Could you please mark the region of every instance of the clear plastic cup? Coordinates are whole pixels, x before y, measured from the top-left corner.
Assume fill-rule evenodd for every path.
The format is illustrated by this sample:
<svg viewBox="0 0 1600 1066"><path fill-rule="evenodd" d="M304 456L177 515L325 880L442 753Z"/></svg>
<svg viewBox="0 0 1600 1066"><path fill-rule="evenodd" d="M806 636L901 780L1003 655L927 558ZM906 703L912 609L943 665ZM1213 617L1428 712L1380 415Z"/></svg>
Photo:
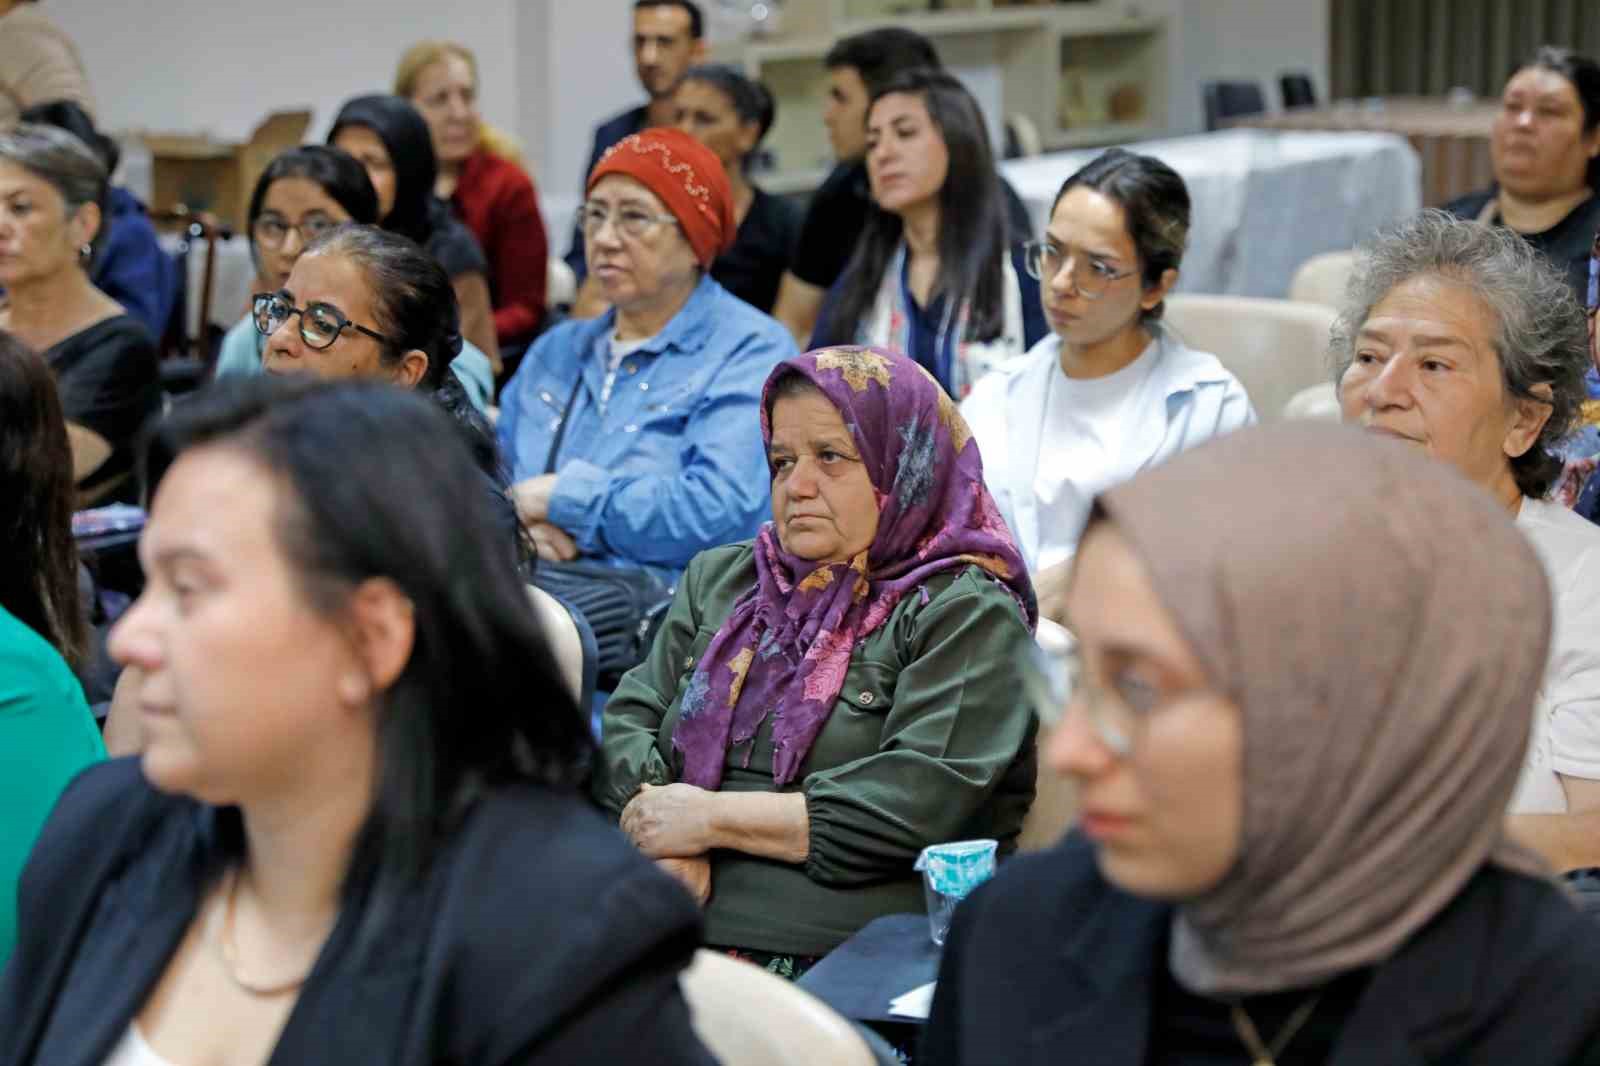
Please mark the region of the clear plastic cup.
<svg viewBox="0 0 1600 1066"><path fill-rule="evenodd" d="M980 839L930 845L922 850L914 866L923 876L931 939L940 947L944 944L954 910L957 904L976 887L991 878L995 873L997 841L993 839Z"/></svg>

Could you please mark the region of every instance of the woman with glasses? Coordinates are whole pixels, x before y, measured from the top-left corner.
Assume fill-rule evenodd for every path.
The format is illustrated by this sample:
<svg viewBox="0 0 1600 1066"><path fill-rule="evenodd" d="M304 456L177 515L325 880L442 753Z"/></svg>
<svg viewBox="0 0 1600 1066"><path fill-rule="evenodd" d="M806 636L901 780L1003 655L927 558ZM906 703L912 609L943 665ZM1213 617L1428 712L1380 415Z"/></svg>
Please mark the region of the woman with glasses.
<svg viewBox="0 0 1600 1066"><path fill-rule="evenodd" d="M593 791L639 848L690 887L706 908L706 940L792 979L876 916L924 909L923 886L912 866L922 847L954 839L995 838L1003 856L1011 851L1034 792L1032 716L1016 692L1011 662L1028 643L1035 616L1032 589L1009 533L983 488L981 457L952 401L924 370L903 355L875 349L837 348L812 351L781 364L766 381L759 418L771 473L771 518L754 540L706 551L692 562L646 662L626 675L605 710L602 748Z"/></svg>
<svg viewBox="0 0 1600 1066"><path fill-rule="evenodd" d="M874 205L861 235L841 234L838 239L855 242L855 254L824 300L810 346L867 343L906 353L930 372L948 393L960 400L995 365L1026 350L1048 332L1038 309L1037 286L1025 274L1014 244L1024 235L1012 233L981 110L960 81L948 73L924 68L906 71L875 91L866 117L866 167Z"/></svg>
<svg viewBox="0 0 1600 1066"><path fill-rule="evenodd" d="M919 1062L1179 1066L1219 1063L1499 1066L1510 1061L1562 1066L1600 1063L1600 927L1573 907L1535 856L1507 840L1502 816L1518 779L1551 637L1551 591L1536 553L1494 499L1410 446L1329 424L1277 423L1214 441L1100 495L1074 564L1066 598L1081 664L1069 698L1045 703L1040 766L1072 780L1080 810L1077 828L1058 848L1014 860L956 909Z"/></svg>
<svg viewBox="0 0 1600 1066"><path fill-rule="evenodd" d="M361 162L340 149L311 145L291 149L277 156L258 179L248 210L250 245L257 268L256 293L273 293L283 288L297 260L312 241L343 223L377 224L380 200ZM253 307L223 338L215 371L217 378L261 372L266 336L258 331ZM484 409L492 399L493 376L487 355L464 343L459 357L450 366L476 408Z"/></svg>
<svg viewBox="0 0 1600 1066"><path fill-rule="evenodd" d="M654 129L622 139L591 171L581 218L589 267L611 309L597 318L564 322L540 337L503 391L497 433L512 468L516 506L543 560L571 561L581 555L628 567L645 567L670 585L696 553L755 533L767 504L767 474L756 417L761 385L774 363L795 353L793 340L781 325L728 292L707 274L714 260L731 245L737 228L726 174L714 153L678 129Z"/></svg>
<svg viewBox="0 0 1600 1066"><path fill-rule="evenodd" d="M1112 148L1068 178L1058 194L1044 238L1026 246L1027 270L1040 281L1041 306L1053 332L1026 354L979 383L962 407L983 452L988 484L1034 575L1044 615L1055 617L1071 557L1095 494L1195 444L1254 421L1254 413L1242 385L1210 354L1191 350L1161 324L1164 298L1177 282L1190 224L1190 200L1182 178L1159 160Z"/></svg>
<svg viewBox="0 0 1600 1066"><path fill-rule="evenodd" d="M144 422L160 409L161 395L156 344L142 322L92 284L89 271L108 234L108 178L102 159L77 137L55 126L24 124L0 133L0 301L0 328L43 356L54 373L65 418L86 432L92 449L110 454L78 482L81 502L133 501L137 492L132 474L136 436ZM0 514L10 504L0 499Z"/></svg>
<svg viewBox="0 0 1600 1066"><path fill-rule="evenodd" d="M594 746L475 481L474 461L434 403L387 385L259 378L220 383L174 407L148 447L152 515L138 547L149 580L111 635L112 654L143 673L135 698L148 738L142 757L104 763L76 777L56 806L21 878L19 942L0 985L0 1062L8 1066L199 1066L217 1064L538 1066L583 1062L709 1065L677 983L700 938L694 903L608 826L581 794Z"/></svg>

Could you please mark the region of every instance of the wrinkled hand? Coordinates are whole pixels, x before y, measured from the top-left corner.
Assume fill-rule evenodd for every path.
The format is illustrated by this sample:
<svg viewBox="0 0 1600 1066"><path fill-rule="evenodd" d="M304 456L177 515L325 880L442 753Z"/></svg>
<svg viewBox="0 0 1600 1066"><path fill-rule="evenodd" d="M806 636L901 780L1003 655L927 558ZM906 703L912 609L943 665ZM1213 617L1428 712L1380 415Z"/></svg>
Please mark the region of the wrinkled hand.
<svg viewBox="0 0 1600 1066"><path fill-rule="evenodd" d="M571 561L579 557L580 552L574 539L564 529L547 522L537 521L524 524L539 560L558 562Z"/></svg>
<svg viewBox="0 0 1600 1066"><path fill-rule="evenodd" d="M558 475L551 473L525 479L512 485L509 492L520 520L526 525L547 521L549 516L549 506Z"/></svg>
<svg viewBox="0 0 1600 1066"><path fill-rule="evenodd" d="M656 860L657 866L684 886L684 887L702 908L708 903L711 892L711 864L707 855L685 858L662 858Z"/></svg>
<svg viewBox="0 0 1600 1066"><path fill-rule="evenodd" d="M686 858L700 856L712 848L710 817L710 806L715 793L687 784L676 783L663 786L641 785L638 793L621 812L620 828L641 852L652 858Z"/></svg>
<svg viewBox="0 0 1600 1066"><path fill-rule="evenodd" d="M1069 561L1045 569L1035 574L1033 578L1039 616L1062 625L1066 624L1066 597L1072 565Z"/></svg>

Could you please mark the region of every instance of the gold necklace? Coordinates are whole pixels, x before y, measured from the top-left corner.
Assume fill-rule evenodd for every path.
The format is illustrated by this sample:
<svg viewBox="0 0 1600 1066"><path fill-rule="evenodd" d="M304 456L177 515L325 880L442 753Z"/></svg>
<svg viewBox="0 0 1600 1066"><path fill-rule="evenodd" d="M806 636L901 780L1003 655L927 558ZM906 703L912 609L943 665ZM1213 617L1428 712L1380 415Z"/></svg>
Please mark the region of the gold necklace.
<svg viewBox="0 0 1600 1066"><path fill-rule="evenodd" d="M221 928L216 943L217 955L225 973L237 987L248 994L260 997L273 997L297 990L308 980L310 969L295 979L271 984L257 983L242 978L238 972L237 951L233 930L236 896L239 878L237 867L230 873L230 880L225 897Z"/></svg>
<svg viewBox="0 0 1600 1066"><path fill-rule="evenodd" d="M1253 1066L1276 1066L1276 1060L1309 1018L1319 1002L1320 994L1311 997L1294 1012L1279 1031L1270 1048L1263 1042L1255 1025L1241 1004L1235 1003L1231 1009L1232 1020L1237 1034L1253 1058Z"/></svg>

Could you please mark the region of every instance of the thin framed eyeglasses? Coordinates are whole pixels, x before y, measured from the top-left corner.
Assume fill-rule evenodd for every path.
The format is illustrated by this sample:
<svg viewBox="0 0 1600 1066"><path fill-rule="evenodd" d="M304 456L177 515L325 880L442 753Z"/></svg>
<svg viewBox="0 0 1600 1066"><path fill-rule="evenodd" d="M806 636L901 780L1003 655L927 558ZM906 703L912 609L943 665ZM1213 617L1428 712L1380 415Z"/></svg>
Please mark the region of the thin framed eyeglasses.
<svg viewBox="0 0 1600 1066"><path fill-rule="evenodd" d="M631 207L625 207L612 211L600 205L586 204L581 208L580 219L583 235L591 238L610 220L623 235L635 239L644 238L658 226L668 224L679 225L677 218L669 214L657 214Z"/></svg>
<svg viewBox="0 0 1600 1066"><path fill-rule="evenodd" d="M305 219L298 223L289 223L280 219L268 217L257 220L252 228L252 234L257 244L272 250L277 250L282 248L291 230L298 234L302 245L308 244L316 238L340 225L338 221L323 217L313 217Z"/></svg>
<svg viewBox="0 0 1600 1066"><path fill-rule="evenodd" d="M313 302L302 308L296 307L285 293L255 294L252 305L252 315L257 332L266 337L277 331L291 315L299 316L299 333L305 344L314 350L328 349L346 329L353 329L391 347L398 347L390 339L371 329L353 322L336 307L327 303Z"/></svg>
<svg viewBox="0 0 1600 1066"><path fill-rule="evenodd" d="M1048 649L1030 641L1023 650L1020 671L1023 690L1042 726L1048 729L1059 725L1071 707L1081 706L1095 735L1117 758L1128 758L1146 720L1154 711L1205 690L1202 685L1171 692L1127 669L1118 669L1106 684L1098 681L1088 672L1079 646L1074 640Z"/></svg>
<svg viewBox="0 0 1600 1066"><path fill-rule="evenodd" d="M1070 258L1074 288L1088 299L1099 299L1112 283L1136 274L1135 270L1118 271L1107 262L1082 252L1069 254L1051 241L1036 240L1024 244L1024 266L1031 277L1044 283L1051 282Z"/></svg>

